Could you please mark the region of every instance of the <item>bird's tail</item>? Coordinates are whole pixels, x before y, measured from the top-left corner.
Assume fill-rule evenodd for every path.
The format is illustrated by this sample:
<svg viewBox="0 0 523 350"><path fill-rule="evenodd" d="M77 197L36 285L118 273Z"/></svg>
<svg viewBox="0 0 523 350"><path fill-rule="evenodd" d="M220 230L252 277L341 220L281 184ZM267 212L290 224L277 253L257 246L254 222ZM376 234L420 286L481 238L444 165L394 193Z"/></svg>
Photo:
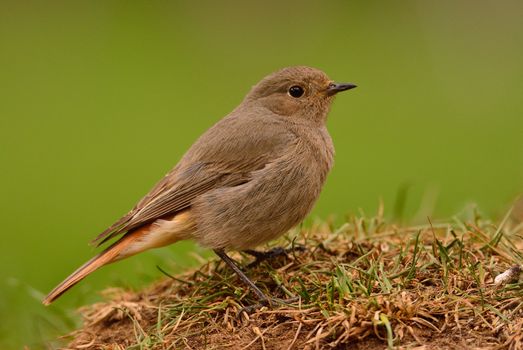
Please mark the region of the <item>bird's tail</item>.
<svg viewBox="0 0 523 350"><path fill-rule="evenodd" d="M133 247L140 243L141 236L143 236L144 230L139 230L128 233L119 240L81 266L58 285L48 294L42 302L44 305L48 305L84 278L99 268L110 263L117 261L129 256L137 253L139 251L133 251Z"/></svg>
<svg viewBox="0 0 523 350"><path fill-rule="evenodd" d="M194 230L194 223L189 212L184 211L163 219L159 219L149 224L143 226L133 231L127 233L115 243L87 262L79 268L52 290L46 298L42 301L44 305L48 305L81 280L94 271L103 266L136 254L149 249L161 247L189 237Z"/></svg>

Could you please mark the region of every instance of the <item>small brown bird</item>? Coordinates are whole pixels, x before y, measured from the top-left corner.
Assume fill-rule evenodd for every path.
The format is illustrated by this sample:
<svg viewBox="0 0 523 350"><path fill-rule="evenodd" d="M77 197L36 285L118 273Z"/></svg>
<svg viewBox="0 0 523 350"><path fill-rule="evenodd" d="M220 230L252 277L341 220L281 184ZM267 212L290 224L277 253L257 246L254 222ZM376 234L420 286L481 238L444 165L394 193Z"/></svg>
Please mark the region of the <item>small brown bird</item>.
<svg viewBox="0 0 523 350"><path fill-rule="evenodd" d="M118 240L79 268L55 288L42 302L47 305L89 274L101 267L152 248L160 247L186 239L193 239L203 246L211 248L262 300L269 300L226 254L228 250L246 251L277 237L302 221L312 208L319 195L333 162L334 148L325 124L331 103L338 92L354 88L354 84L333 82L322 71L309 67L300 66L285 68L268 76L253 87L239 106L203 134L192 146L173 169L128 213L98 236L93 242L99 245L120 235Z"/></svg>

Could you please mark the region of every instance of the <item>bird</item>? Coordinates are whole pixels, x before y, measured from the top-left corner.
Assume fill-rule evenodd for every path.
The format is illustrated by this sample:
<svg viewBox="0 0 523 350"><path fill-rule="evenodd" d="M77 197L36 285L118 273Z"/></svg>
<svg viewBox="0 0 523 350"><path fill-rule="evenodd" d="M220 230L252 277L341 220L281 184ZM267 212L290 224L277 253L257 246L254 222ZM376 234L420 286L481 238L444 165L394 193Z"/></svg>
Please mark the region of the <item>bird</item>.
<svg viewBox="0 0 523 350"><path fill-rule="evenodd" d="M77 283L99 268L153 248L162 247L183 240L192 239L202 246L212 249L262 301L269 299L228 255L229 251L249 251L262 244L276 238L301 222L313 208L333 164L334 146L326 126L327 116L336 94L357 87L352 83L338 83L332 80L321 70L305 66L294 66L281 69L267 76L251 88L241 103L230 113L211 127L199 137L175 166L127 213L95 238L91 243L97 246L114 242L80 267L54 288L41 302L47 306Z"/></svg>

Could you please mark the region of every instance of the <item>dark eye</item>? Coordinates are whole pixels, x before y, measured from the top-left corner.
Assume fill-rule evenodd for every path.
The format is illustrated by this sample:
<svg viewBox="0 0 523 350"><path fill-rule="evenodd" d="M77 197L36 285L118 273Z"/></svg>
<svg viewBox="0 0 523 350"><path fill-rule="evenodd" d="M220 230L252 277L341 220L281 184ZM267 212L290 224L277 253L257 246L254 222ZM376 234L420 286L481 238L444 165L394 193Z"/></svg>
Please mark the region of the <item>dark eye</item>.
<svg viewBox="0 0 523 350"><path fill-rule="evenodd" d="M290 87L288 91L289 95L295 98L297 98L301 97L304 93L304 89L302 87L295 85L297 86L294 86Z"/></svg>

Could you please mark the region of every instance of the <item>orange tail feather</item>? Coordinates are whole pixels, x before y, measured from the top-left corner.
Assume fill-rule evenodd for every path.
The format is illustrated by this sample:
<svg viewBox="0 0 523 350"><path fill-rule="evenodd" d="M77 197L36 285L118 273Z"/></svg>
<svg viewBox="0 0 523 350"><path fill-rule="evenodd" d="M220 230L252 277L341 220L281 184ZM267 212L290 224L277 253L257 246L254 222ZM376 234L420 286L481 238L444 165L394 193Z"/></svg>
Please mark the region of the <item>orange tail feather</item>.
<svg viewBox="0 0 523 350"><path fill-rule="evenodd" d="M42 301L44 305L48 305L81 280L94 271L103 266L152 248L161 247L189 237L194 228L194 224L188 211L184 211L163 219L159 219L152 223L141 227L124 235L122 238L80 267L50 292L48 296Z"/></svg>
<svg viewBox="0 0 523 350"><path fill-rule="evenodd" d="M50 304L68 290L87 276L99 268L110 263L117 261L128 256L127 254L121 254L147 231L148 227L143 228L127 234L108 248L85 263L58 285L44 298L42 302L45 306Z"/></svg>

